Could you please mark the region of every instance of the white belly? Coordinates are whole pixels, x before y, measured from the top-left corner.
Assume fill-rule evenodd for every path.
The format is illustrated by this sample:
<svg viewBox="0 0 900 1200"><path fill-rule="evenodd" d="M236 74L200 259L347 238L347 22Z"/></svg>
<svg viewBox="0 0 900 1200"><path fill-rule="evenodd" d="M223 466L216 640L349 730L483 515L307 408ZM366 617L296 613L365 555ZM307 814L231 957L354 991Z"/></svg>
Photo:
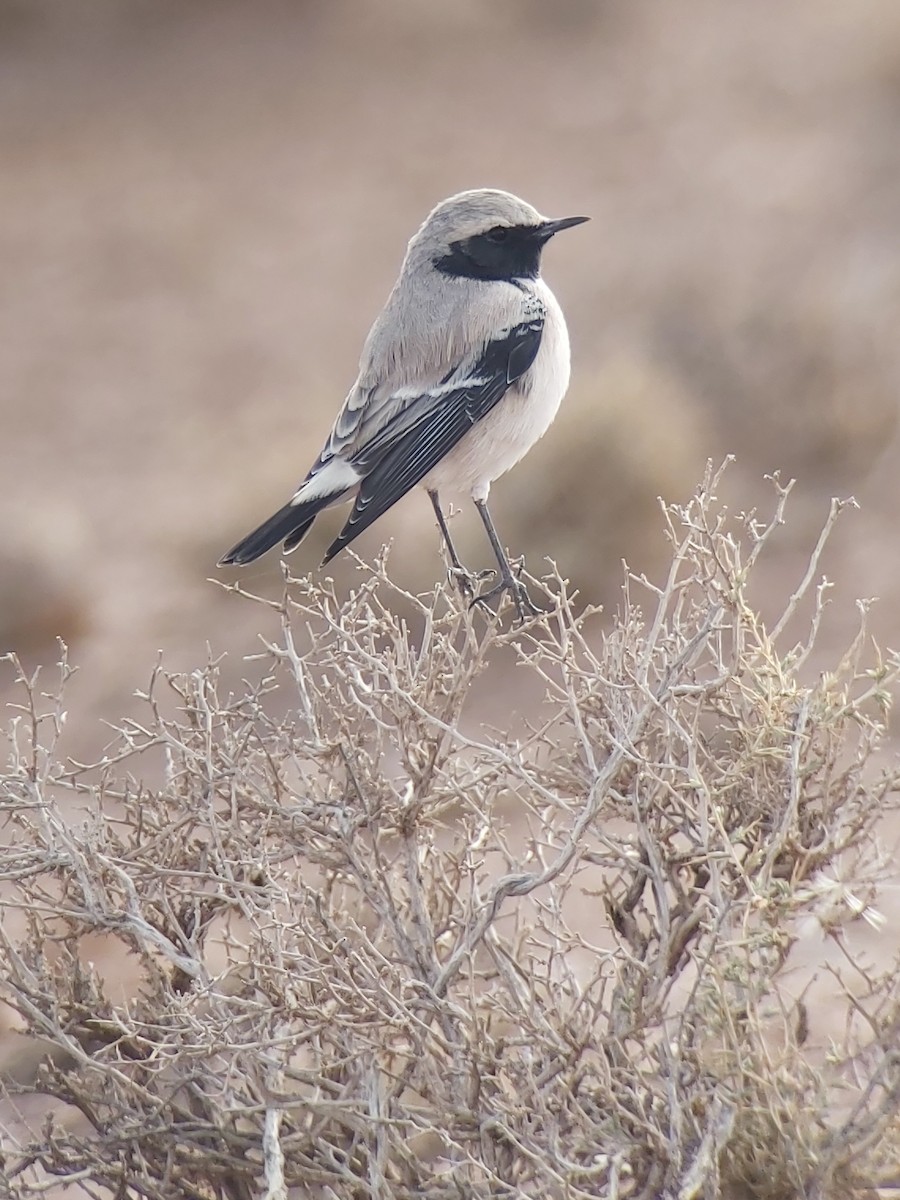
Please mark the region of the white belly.
<svg viewBox="0 0 900 1200"><path fill-rule="evenodd" d="M546 306L544 329L538 354L533 365L518 384L509 390L492 411L479 421L422 481L425 487L439 492L467 495L477 500L486 500L492 482L514 466L546 431L555 417L568 386L570 373L570 355L568 333L559 305L546 285L539 280L536 285Z"/></svg>

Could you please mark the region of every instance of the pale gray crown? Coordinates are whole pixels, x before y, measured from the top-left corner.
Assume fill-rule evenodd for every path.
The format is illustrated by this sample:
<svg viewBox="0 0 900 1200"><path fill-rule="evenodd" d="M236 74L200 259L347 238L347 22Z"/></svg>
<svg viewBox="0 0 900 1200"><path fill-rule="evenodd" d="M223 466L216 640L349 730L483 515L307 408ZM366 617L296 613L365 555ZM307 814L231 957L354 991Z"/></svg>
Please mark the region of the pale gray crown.
<svg viewBox="0 0 900 1200"><path fill-rule="evenodd" d="M484 233L498 226L538 226L547 219L528 203L512 194L498 189L476 189L459 193L440 202L429 214L409 243L405 266L446 253L451 243Z"/></svg>

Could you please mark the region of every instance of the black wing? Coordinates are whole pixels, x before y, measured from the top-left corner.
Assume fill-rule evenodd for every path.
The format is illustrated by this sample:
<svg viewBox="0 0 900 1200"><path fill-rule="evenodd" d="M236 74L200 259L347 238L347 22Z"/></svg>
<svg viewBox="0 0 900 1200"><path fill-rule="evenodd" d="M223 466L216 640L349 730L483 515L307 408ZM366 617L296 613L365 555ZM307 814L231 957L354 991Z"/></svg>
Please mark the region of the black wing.
<svg viewBox="0 0 900 1200"><path fill-rule="evenodd" d="M543 329L543 317L519 324L486 346L481 356L466 372L457 389L448 390L447 383L454 381L452 374L423 410L421 418L392 439L388 428L353 459L353 465L365 471L353 509L342 531L329 548L322 564L326 564L430 472L475 424L489 413L512 385L531 367L539 350ZM423 392L423 402L429 395Z"/></svg>

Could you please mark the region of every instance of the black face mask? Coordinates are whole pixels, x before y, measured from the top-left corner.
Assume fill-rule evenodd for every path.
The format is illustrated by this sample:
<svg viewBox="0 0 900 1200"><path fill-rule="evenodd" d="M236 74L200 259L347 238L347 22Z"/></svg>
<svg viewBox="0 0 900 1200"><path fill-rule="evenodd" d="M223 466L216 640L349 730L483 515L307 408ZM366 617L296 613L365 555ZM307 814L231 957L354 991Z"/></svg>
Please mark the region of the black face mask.
<svg viewBox="0 0 900 1200"><path fill-rule="evenodd" d="M537 225L497 226L482 233L451 243L448 254L432 261L435 268L446 275L489 281L507 281L536 278L539 274L541 253L546 242L558 232L584 222L587 217L571 217L545 221Z"/></svg>
<svg viewBox="0 0 900 1200"><path fill-rule="evenodd" d="M542 226L498 226L483 233L451 243L448 254L433 261L436 269L447 275L482 280L534 279L539 275L541 253L548 236Z"/></svg>

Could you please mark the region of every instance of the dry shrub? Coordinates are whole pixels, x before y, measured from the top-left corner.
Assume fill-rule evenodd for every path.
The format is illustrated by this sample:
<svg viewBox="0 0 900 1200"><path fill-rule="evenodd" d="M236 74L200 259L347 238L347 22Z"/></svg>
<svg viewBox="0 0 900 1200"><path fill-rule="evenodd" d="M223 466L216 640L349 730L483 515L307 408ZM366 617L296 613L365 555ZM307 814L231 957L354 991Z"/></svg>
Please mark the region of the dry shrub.
<svg viewBox="0 0 900 1200"><path fill-rule="evenodd" d="M415 621L394 616L392 584L380 565L347 600L317 582L290 580L280 605L282 637L265 648L258 680L239 695L222 694L215 662L185 677L153 676L145 722L123 724L103 763L75 765L56 754L63 705L25 677L4 793L2 994L24 1032L47 1050L33 1078L5 1085L7 1194L24 1198L68 1180L67 1194L167 1197L537 1197L818 1198L851 1196L897 1176L898 978L892 970L833 986L847 1001L844 1039L816 1047L817 1018L787 980L792 947L811 920L837 940L852 919L878 920L871 901L882 870L875 827L893 803L897 776L874 762L899 664L870 648L863 630L832 669L805 683L824 605L816 561L839 504L780 620L767 629L747 597L755 566L782 514L788 490L776 484L771 520L721 511L712 472L687 507L665 509L672 565L662 585L629 577L615 623L580 610L558 577L544 588L550 612L520 629L463 609L448 588L404 600ZM491 735L466 721L472 686L504 646L545 696L534 722ZM113 938L141 973L139 990L123 1000L86 960L86 938ZM140 783L163 755L162 785Z"/></svg>

